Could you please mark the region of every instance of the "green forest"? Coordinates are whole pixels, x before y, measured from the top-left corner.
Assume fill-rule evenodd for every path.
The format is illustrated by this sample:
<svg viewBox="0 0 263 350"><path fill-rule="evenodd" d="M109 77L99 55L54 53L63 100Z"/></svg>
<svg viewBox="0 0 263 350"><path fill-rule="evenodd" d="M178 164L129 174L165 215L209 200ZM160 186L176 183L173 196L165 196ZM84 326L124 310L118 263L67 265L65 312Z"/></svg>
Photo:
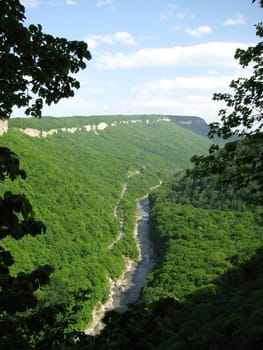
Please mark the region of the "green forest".
<svg viewBox="0 0 263 350"><path fill-rule="evenodd" d="M244 200L245 191L236 191L229 185L218 185L214 176L194 180L184 175L183 169L189 168L191 155L204 153L211 143L209 139L170 122L160 121L160 116L141 116L142 123L132 124L119 124L96 133L82 130L72 133L60 131L52 136L35 138L25 135L16 129L37 126L42 130L48 130L52 127L62 128L66 118L20 119L11 119L8 132L0 138L1 145L9 146L19 156L21 167L28 173L27 180L5 181L1 189L25 194L34 207L35 217L47 225L46 233L33 237L27 235L17 241L9 236L0 241L4 248L12 253L15 262L11 267L11 275L18 276L22 273L29 273L42 266L52 266L50 282L40 287L36 292L40 308L56 310L52 325L55 337L62 332L56 329L63 319L63 337L67 337L84 329L91 320L91 312L99 301L104 302L108 297L109 279L117 279L122 272L126 258L136 259L138 254L133 235L135 220L135 200L150 192L151 213L150 217L151 235L155 248L156 264L153 272L148 276L147 286L142 290L140 300L122 315L113 311L106 315L105 321L107 325L100 335L95 337L85 336L81 342L68 346L95 349L169 349L194 349L200 347L220 349L226 344L239 344L237 348L246 348L243 337L257 348L262 327L253 321L261 314L262 281L259 266L253 268L260 260L262 242L262 220L260 207L248 205ZM113 216L115 207L125 182L128 188L120 204L124 219L124 237L109 251L109 246L117 236L120 228L119 219ZM67 117L67 127L83 126L90 123L90 117ZM32 337L32 344L43 344L38 340L51 344L37 331ZM109 122L107 118L97 117L91 123ZM138 116L126 116L125 120L138 120ZM64 308L58 313L56 307L62 303ZM151 191L161 180L162 184L157 190ZM233 335L231 330L236 328L240 331ZM119 121L121 117L117 115L115 121ZM254 278L250 280L252 271Z"/></svg>
<svg viewBox="0 0 263 350"><path fill-rule="evenodd" d="M17 0L8 0L0 3L0 128L0 241L0 350L62 350L66 349L113 350L259 350L263 349L263 237L262 233L263 177L263 90L262 86L263 58L263 22L254 25L260 42L246 48L237 48L234 57L243 68L249 68L247 74L230 82L231 93L214 93L212 100L226 103L218 113L218 120L208 125L201 117L172 115L101 115L97 116L47 117L41 118L44 106L72 96L81 85L76 76L92 57L86 42L57 37L43 33L41 25L25 25L25 7ZM140 253L134 232L140 221L136 205L141 197L149 202L149 214L143 216L143 224L147 220L154 264L137 301L129 305L124 313L113 309L103 315L104 328L93 336L84 332L91 323L93 309L108 300L111 283L117 281L130 260L139 262ZM23 108L27 118L10 118L16 107ZM263 1L251 0L252 5L256 2L263 8Z"/></svg>
<svg viewBox="0 0 263 350"><path fill-rule="evenodd" d="M181 176L177 176L170 183L163 186L150 195L152 206L151 214L152 238L155 243L157 260L154 270L148 277L148 285L143 289L139 302L122 315L112 312L104 318L108 325L92 344L94 349L215 349L262 349L262 336L263 332L262 319L263 306L262 301L263 285L262 268L263 264L262 245L262 207L246 207L239 194L233 195L232 188L225 187L219 188L214 178L205 178L200 181L193 181Z"/></svg>
<svg viewBox="0 0 263 350"><path fill-rule="evenodd" d="M45 138L33 138L15 130L22 125L26 127L36 125L39 129L48 130L53 127L64 127L67 119L67 125L73 126L89 124L90 118L76 118L10 119L8 133L0 138L0 144L11 148L19 157L21 166L27 173L27 180L5 181L1 189L2 193L7 190L25 194L33 206L36 218L44 223L47 227L46 233L35 237L25 236L18 241L6 236L1 242L4 248L11 251L15 261L11 269L12 274L28 273L40 266L48 264L54 268L49 285L40 288L37 292L43 306L54 305L59 302L69 303L72 308L76 302L71 295L85 291L85 300L81 305L81 310L76 313L69 330L76 329L83 329L91 319L91 312L98 301L104 301L108 294L108 278L115 279L120 275L124 266L124 257L136 258L138 253L133 236L135 221L135 199L147 194L149 188L167 180L174 173L190 165L190 156L194 153L202 154L211 142L206 138L184 129L171 122L158 122L159 116L147 116L150 122L146 123L146 117L141 117L142 123L110 127L97 133L82 130L74 133L61 132ZM128 181L128 189L121 204L125 212L124 237L110 252L107 248L119 233L119 222L113 213L123 185ZM92 121L98 123L103 119L99 118ZM103 121L108 122L108 117L104 117ZM125 117L132 120L135 116Z"/></svg>

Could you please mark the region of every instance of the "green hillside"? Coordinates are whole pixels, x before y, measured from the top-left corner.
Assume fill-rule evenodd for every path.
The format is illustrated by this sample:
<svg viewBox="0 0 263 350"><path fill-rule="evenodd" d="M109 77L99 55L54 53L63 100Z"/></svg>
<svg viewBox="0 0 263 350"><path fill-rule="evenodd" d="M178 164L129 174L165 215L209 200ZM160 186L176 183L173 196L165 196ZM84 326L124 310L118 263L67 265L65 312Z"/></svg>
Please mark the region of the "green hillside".
<svg viewBox="0 0 263 350"><path fill-rule="evenodd" d="M242 193L234 193L232 187L219 187L211 177L195 181L187 178L177 179L163 186L151 194L152 209L151 214L151 231L157 252L157 262L153 271L148 277L148 284L144 289L139 303L132 305L126 313L122 314L112 311L104 319L107 325L100 335L91 341L90 349L110 350L125 349L161 350L244 349L262 349L263 285L263 263L262 208L247 207L242 200ZM80 349L86 349L85 342Z"/></svg>
<svg viewBox="0 0 263 350"><path fill-rule="evenodd" d="M44 334L36 332L31 349L43 339L43 350L52 344L54 349L59 348L100 350L139 349L173 350L192 349L260 349L262 341L262 292L263 288L262 267L262 208L249 206L244 201L245 191L236 191L230 186L219 186L212 177L195 180L182 176L182 170L190 166L190 159L193 154L205 154L210 141L199 134L168 121L161 116L102 116L98 117L46 118L41 120L29 119L10 120L8 133L0 138L0 145L9 147L17 153L28 176L25 181L4 182L1 191L12 189L16 193L25 193L34 206L36 217L47 225L47 232L41 236L24 238L17 241L7 238L1 241L2 246L11 251L16 263L12 267L12 274L17 275L20 271L28 272L46 264L54 266L50 285L39 288L38 297L44 310L26 321L35 323L39 315L51 324ZM156 263L138 302L121 315L114 311L105 315L106 326L100 335L90 337L77 333L78 342L67 342L73 336L65 337L71 330L83 330L91 318L91 311L98 302L107 300L109 279L116 279L121 274L126 258L136 259L138 254L133 235L135 219L135 200L150 192L151 210L150 220L152 237L155 247ZM109 249L119 232L119 219L114 216L114 209L126 182L128 186L120 205L124 220L124 237ZM55 128L57 133L44 137L32 137L24 134L19 129L36 128L43 133ZM150 190L160 182L164 183L156 190ZM52 316L47 317L46 310L50 310ZM95 125L91 132L87 125ZM62 310L56 305L64 304Z"/></svg>
<svg viewBox="0 0 263 350"><path fill-rule="evenodd" d="M102 117L44 118L40 120L32 119L14 119L9 121L9 131L0 140L0 145L9 147L19 156L22 168L27 171L27 181L17 180L12 183L6 181L1 188L2 192L10 188L15 193L25 193L33 205L37 217L47 225L47 232L43 235L34 238L26 237L18 241L7 238L1 242L5 248L11 250L16 263L12 268L12 273L16 274L20 271L28 272L39 266L46 264L51 264L55 268L49 287L42 287L38 293L43 305L54 304L58 302L67 302L71 308L76 302L71 293L83 292L85 296L81 300L82 309L74 315L73 328L83 329L91 317L91 312L96 302L105 300L108 292L108 278L116 279L121 273L124 263L124 257L136 258L137 252L133 236L135 208L135 199L145 195L151 186L157 185L160 180L166 181L176 172L190 166L189 160L192 155L205 153L209 144L208 139L178 126L174 123L159 120L160 116L141 117L137 116L118 116ZM116 121L117 125L95 132L88 132L83 129L74 133L60 131L52 136L32 138L15 129L29 127L43 130L78 127L93 123L98 124L103 122L110 124ZM123 186L128 180L128 190L122 202L122 206L125 211L125 237L109 251L108 246L118 236L119 224L113 213ZM139 123L122 124L118 121L141 119Z"/></svg>

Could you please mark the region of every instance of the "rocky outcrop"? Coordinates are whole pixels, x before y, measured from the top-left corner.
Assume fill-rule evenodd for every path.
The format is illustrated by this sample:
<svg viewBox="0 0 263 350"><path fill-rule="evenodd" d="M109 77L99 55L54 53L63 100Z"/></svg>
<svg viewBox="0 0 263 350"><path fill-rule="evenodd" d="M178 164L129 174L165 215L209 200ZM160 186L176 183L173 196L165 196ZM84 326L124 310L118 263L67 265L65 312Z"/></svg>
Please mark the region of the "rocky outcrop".
<svg viewBox="0 0 263 350"><path fill-rule="evenodd" d="M46 137L57 133L59 131L56 129L51 129L48 131L42 131L41 135L42 137Z"/></svg>
<svg viewBox="0 0 263 350"><path fill-rule="evenodd" d="M37 129L29 128L23 128L25 129L20 129L18 130L29 136L33 137L37 137L41 136L41 131Z"/></svg>
<svg viewBox="0 0 263 350"><path fill-rule="evenodd" d="M174 122L178 125L191 130L206 137L209 131L209 127L205 120L203 118L195 116L187 116L171 115L166 116L173 122Z"/></svg>
<svg viewBox="0 0 263 350"><path fill-rule="evenodd" d="M6 119L0 119L0 136L1 136L8 131L8 120Z"/></svg>
<svg viewBox="0 0 263 350"><path fill-rule="evenodd" d="M47 131L30 128L19 128L18 130L27 135L33 137L46 137L55 134L59 132L63 132L74 133L78 131L86 130L88 132L93 132L98 133L96 132L101 131L109 127L120 125L127 125L132 124L141 123L145 122L146 124L150 124L150 120L134 119L130 119L132 120L115 121L108 124L106 122L102 122L97 124L88 124L81 127L64 128L52 129L51 129ZM165 122L169 122L171 120L167 117L163 117L156 120L154 121L158 122L165 121Z"/></svg>

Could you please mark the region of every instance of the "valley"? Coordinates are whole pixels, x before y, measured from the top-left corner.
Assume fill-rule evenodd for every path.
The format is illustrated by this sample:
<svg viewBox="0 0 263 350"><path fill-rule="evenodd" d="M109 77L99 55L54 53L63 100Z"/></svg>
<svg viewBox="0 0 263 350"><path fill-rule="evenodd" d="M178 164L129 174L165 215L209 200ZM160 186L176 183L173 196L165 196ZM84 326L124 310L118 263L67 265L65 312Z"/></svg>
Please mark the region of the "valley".
<svg viewBox="0 0 263 350"><path fill-rule="evenodd" d="M176 2L166 1L123 1L109 0L77 1L6 0L1 2L0 71L0 350L263 350L263 136L263 84L263 24L259 10L263 8L263 0L222 2L200 1Z"/></svg>
<svg viewBox="0 0 263 350"><path fill-rule="evenodd" d="M161 116L140 116L141 121L136 123L127 121L138 120L138 116L116 116L93 119L83 117L75 118L66 118L20 119L10 120L8 132L0 138L1 145L9 146L19 157L22 168L26 170L28 177L26 181L5 182L1 190L11 189L15 192L25 193L33 205L36 217L47 225L47 233L37 237L25 237L18 241L7 239L3 240L4 247L13 251L15 262L11 270L15 274L20 271L29 272L37 266L47 264L54 266L55 271L51 277L51 283L38 292L38 296L42 301L43 305L54 304L62 300L70 300L72 293L85 289L86 300L81 305L81 310L77 313L74 328L83 329L91 319L92 310L98 302L103 302L107 299L109 286L108 279L116 280L121 274L124 267L125 259L137 259L138 253L133 234L134 230L136 209L135 201L149 192L150 188L158 184L160 180L166 181L175 173L189 166L192 153L204 153L210 143L208 139L178 126L174 123L161 120ZM83 125L106 123L118 125L90 133L86 129L73 132L59 132L44 138L25 135L16 129L31 127L46 131L55 128L79 127ZM123 218L123 229L125 236L109 250L108 248L119 235L119 219L113 216L115 206L123 186L128 180L128 188L119 205L119 210ZM72 306L75 302L73 297Z"/></svg>
<svg viewBox="0 0 263 350"><path fill-rule="evenodd" d="M1 194L9 190L26 195L34 207L35 217L46 224L48 231L35 237L25 236L18 240L7 237L1 240L1 245L12 253L15 262L10 268L13 276L29 273L40 266L48 265L53 267L49 283L40 287L35 293L43 310L60 310L51 321L52 341L62 338L67 342L73 337L80 340L65 348L94 349L189 349L192 343L196 348L203 343L206 349L218 342L220 350L227 344L245 344L243 333L250 343L258 344L258 332L254 321L261 309L262 278L260 273L262 240L261 211L260 207L247 205L244 200L245 192L235 191L230 187L218 186L213 177L196 180L184 177L184 170L191 167L190 159L195 154L205 154L212 142L199 131L203 128L201 120L191 119L186 128L166 116L110 116L28 119L11 119L0 140L0 146L10 147L18 156L22 167L27 172L27 179L2 182ZM36 331L35 338L42 337L43 333ZM254 270L254 283L249 279ZM230 329L240 329L234 333Z"/></svg>

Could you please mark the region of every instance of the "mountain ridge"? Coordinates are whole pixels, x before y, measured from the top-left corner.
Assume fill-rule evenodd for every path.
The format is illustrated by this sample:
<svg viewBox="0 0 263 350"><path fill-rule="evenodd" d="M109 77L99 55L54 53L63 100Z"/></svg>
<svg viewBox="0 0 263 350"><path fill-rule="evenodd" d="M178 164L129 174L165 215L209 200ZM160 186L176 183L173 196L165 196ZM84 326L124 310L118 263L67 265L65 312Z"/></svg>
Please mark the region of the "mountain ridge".
<svg viewBox="0 0 263 350"><path fill-rule="evenodd" d="M9 126L18 130L32 137L46 137L54 134L60 131L72 133L83 130L97 132L105 129L110 126L124 125L140 123L145 123L147 124L153 121L158 122L164 121L169 122L173 122L182 127L190 130L203 136L207 135L209 127L203 118L196 116L164 115L152 115L116 115L94 116L81 116L59 117L44 117L39 120L35 118L13 118L9 120ZM5 122L2 127L0 126L0 135L8 131L8 127Z"/></svg>

